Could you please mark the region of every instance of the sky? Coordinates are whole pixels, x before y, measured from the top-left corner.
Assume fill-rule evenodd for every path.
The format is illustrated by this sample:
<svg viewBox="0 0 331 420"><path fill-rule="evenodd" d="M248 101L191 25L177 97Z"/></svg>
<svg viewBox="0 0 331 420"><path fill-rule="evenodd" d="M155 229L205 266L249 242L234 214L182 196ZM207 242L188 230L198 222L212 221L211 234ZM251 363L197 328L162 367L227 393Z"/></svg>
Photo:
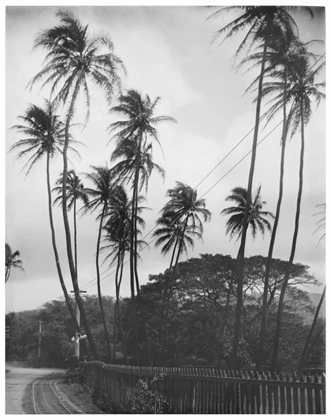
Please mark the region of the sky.
<svg viewBox="0 0 331 420"><path fill-rule="evenodd" d="M154 161L166 170L165 182L154 172L150 179L145 205L151 209L142 213L146 223L143 237L153 229L161 209L167 201L166 192L179 181L198 189L198 197L203 197L212 215L211 221L204 225L203 241L196 241L195 246L182 260L204 253L236 256L239 244L225 235L226 218L219 213L230 204L224 200L237 185L246 188L250 161L249 157L233 168L251 149L252 133L227 157L232 148L253 128L255 112L254 93L245 91L257 73L253 71L237 70L233 57L244 33L221 43L222 38L212 43L215 32L237 16L230 13L214 19L207 19L214 11L205 7L152 5L145 6L60 6L71 11L88 27L91 34L103 32L111 36L115 52L125 64L128 76L123 76L123 88L137 90L154 98L161 97L155 115L167 115L176 119L178 123L159 125L158 130L162 151L156 144L153 150ZM5 63L5 159L5 240L13 250L20 250L25 272L13 270L5 289L5 312L36 309L48 301L60 298L62 293L56 270L49 227L46 186L46 161L41 161L27 176L20 170L25 162L16 160L15 152L8 153L10 147L21 138L11 127L18 123L17 116L23 114L29 104L42 105L49 92L36 86L31 90L26 85L41 68L46 51L33 48L34 39L40 31L58 24L55 14L59 7L43 6L8 6L6 10ZM318 243L319 233L314 233L318 218L316 205L326 201L326 107L322 101L306 129L306 142L304 180L300 225L295 262L306 264L321 283L325 283L325 241ZM110 112L103 93L91 85L91 116L85 130L75 128L74 137L86 145L79 148L81 159L73 158L71 166L80 176L85 186L89 186L83 174L91 171L91 166L109 164L114 145L107 127L119 117ZM278 194L281 124L268 135L281 121L280 114L265 128L262 124L259 139L267 137L258 148L253 191L261 185L261 198L267 202L264 209L275 212ZM284 197L274 252L274 258L288 259L293 235L298 180L300 139L298 134L287 144ZM80 289L92 294L97 294L95 260L98 225L94 212L78 219L78 264ZM169 265L171 255L162 256L160 250L151 243L149 249L142 250L139 271L141 285L147 283L149 275L164 272ZM299 28L300 39L305 42L314 39L326 40L324 16L312 19L298 14L293 14ZM54 207L56 235L62 269L68 290L72 289L66 256L64 231L60 208ZM267 255L270 236L247 239L246 256ZM103 294L115 296L114 269L107 261L101 266ZM62 172L62 161L59 156L51 164L52 185ZM130 294L127 263L120 294L124 297ZM74 123L84 123L84 111L78 107ZM318 54L325 54L325 44L316 44L311 49ZM310 292L321 293L321 286L305 289ZM321 73L317 81L323 82L326 73ZM145 239L149 243L153 239L150 233ZM115 97L112 106L118 104Z"/></svg>

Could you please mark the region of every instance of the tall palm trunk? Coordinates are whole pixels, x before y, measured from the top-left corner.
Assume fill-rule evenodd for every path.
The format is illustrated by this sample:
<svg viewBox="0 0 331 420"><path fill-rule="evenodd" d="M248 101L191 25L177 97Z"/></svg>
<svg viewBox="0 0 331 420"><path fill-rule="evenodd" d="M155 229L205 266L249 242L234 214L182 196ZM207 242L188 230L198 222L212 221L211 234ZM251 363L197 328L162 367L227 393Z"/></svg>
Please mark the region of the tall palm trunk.
<svg viewBox="0 0 331 420"><path fill-rule="evenodd" d="M265 275L263 297L261 327L260 335L259 352L256 364L256 369L260 370L263 364L266 330L267 311L268 301L268 294L270 273L271 269L273 252L279 220L283 194L284 169L285 165L285 155L287 131L286 99L287 89L287 66L285 66L284 75L284 90L283 99L284 103L283 108L283 121L282 138L281 151L280 168L279 191L275 217L270 241Z"/></svg>
<svg viewBox="0 0 331 420"><path fill-rule="evenodd" d="M117 318L114 319L118 320L118 323L120 334L125 365L126 364L128 363L127 356L126 346L122 323L121 315L120 300L120 288L122 280L123 270L123 268L124 252L122 256L122 252L123 251L119 250L118 257L118 261L117 265L115 281L116 292L115 315L117 312ZM114 332L114 353L115 355L116 338Z"/></svg>
<svg viewBox="0 0 331 420"><path fill-rule="evenodd" d="M136 160L136 165L134 182L133 187L132 208L130 240L130 278L131 300L131 317L133 333L133 360L135 364L139 361L138 344L138 328L136 312L135 289L135 248L135 231L136 207L136 197L138 193L139 177L140 159L142 140L142 136L140 135L139 139L137 155Z"/></svg>
<svg viewBox="0 0 331 420"><path fill-rule="evenodd" d="M100 246L102 227L104 218L105 210L106 212L107 203L104 203L100 220L98 235L97 241L96 258L97 283L98 297L101 314L101 317L104 329L105 338L107 346L108 358L108 362L111 363L111 349L110 340L108 332L102 300L101 287L100 275L99 260Z"/></svg>
<svg viewBox="0 0 331 420"><path fill-rule="evenodd" d="M68 309L76 330L79 331L79 326L77 322L76 316L73 306L72 308L71 300L67 291L66 285L65 285L60 264L58 252L56 242L55 232L53 219L52 208L51 190L50 179L50 173L49 169L50 163L50 157L48 152L47 154L46 172L47 178L48 204L49 218L51 231L52 243L53 250L55 258L56 266L60 282L64 295L66 303Z"/></svg>
<svg viewBox="0 0 331 420"><path fill-rule="evenodd" d="M292 264L295 256L297 239L299 228L300 215L301 207L301 202L303 187L303 179L304 157L305 142L304 135L304 113L303 98L301 98L300 106L301 120L301 148L300 157L299 180L299 186L298 191L296 212L295 219L295 225L293 237L290 257L288 263L288 267L286 271L279 299L277 316L276 327L273 351L272 364L271 369L275 370L277 366L278 358L279 346L281 331L282 312L283 310L285 293L287 287L291 269Z"/></svg>
<svg viewBox="0 0 331 420"><path fill-rule="evenodd" d="M75 266L72 253L72 247L70 230L68 218L66 191L68 166L67 155L69 140L69 129L71 120L73 116L75 102L78 94L80 79L80 77L76 84L72 97L66 120L65 131L65 142L63 150L63 171L62 196L63 194L62 207L63 217L65 230L67 254L70 272L76 300L80 313L82 321L93 356L95 360L99 359L98 351L96 346L90 329L82 299L80 295L79 287L76 274Z"/></svg>
<svg viewBox="0 0 331 420"><path fill-rule="evenodd" d="M76 277L78 282L78 260L77 241L77 224L76 209L77 205L76 203L76 199L74 196L74 209L73 207L74 215L74 246L75 256L74 254L75 261Z"/></svg>
<svg viewBox="0 0 331 420"><path fill-rule="evenodd" d="M323 291L323 292L321 297L317 308L315 314L309 333L303 350L297 370L298 374L300 374L305 362L306 358L308 355L307 353L310 342L315 329L320 310L325 297L326 287L325 285Z"/></svg>
<svg viewBox="0 0 331 420"><path fill-rule="evenodd" d="M173 289L173 285L175 277L176 268L178 263L180 254L184 239L184 237L188 221L189 216L188 214L185 220L183 230L179 240L176 260L173 269L171 273L171 279L168 293L167 294L167 299L165 311L165 316L164 325L162 333L162 364L164 364L165 360L164 361L165 347L165 341L167 336L168 324L169 311L170 307L170 302L172 295ZM175 248L177 243L176 241ZM172 266L172 262L171 260L171 264Z"/></svg>
<svg viewBox="0 0 331 420"><path fill-rule="evenodd" d="M176 238L176 240L173 251L170 264L169 269L171 269L172 268L174 259L176 254L176 250L178 245L179 239L178 235Z"/></svg>
<svg viewBox="0 0 331 420"><path fill-rule="evenodd" d="M263 80L268 42L268 37L270 30L270 21L267 23L268 27L264 44L263 55L261 66L256 109L255 124L254 134L253 138L251 160L247 191L247 199L243 223L243 228L237 262L238 262L237 289L237 301L235 319L234 333L232 353L231 364L233 368L237 368L237 358L241 328L241 312L243 300L242 296L243 284L244 260L249 211L251 200L252 188L256 157L257 142L258 138L260 115L262 96L262 92Z"/></svg>

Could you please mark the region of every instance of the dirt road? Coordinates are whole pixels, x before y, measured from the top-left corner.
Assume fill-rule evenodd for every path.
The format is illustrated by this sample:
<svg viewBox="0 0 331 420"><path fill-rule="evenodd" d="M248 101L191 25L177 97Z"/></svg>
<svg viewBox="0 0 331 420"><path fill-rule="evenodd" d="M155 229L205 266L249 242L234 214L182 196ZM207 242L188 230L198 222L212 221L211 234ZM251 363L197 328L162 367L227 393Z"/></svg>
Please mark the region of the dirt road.
<svg viewBox="0 0 331 420"><path fill-rule="evenodd" d="M40 383L47 385L49 381L46 378L52 377L52 375L57 374L56 377L64 371L57 369L42 368L38 369L15 367L16 366L6 365L6 401L5 414L27 414L23 407L22 402L25 391L29 384L31 384L40 378L45 378L37 382L40 390ZM39 397L40 391L38 391L35 396L35 401L31 401L32 404L36 404L41 397ZM58 401L59 409L61 404ZM53 399L56 399L55 395ZM57 413L61 415L61 412ZM31 398L32 400L32 393Z"/></svg>

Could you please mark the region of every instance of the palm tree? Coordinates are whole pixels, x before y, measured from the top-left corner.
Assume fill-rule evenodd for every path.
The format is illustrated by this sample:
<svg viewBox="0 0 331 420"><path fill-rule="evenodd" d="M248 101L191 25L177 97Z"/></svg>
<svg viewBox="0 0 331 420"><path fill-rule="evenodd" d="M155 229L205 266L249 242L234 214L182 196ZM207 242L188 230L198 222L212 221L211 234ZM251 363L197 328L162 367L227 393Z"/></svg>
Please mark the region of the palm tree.
<svg viewBox="0 0 331 420"><path fill-rule="evenodd" d="M18 159L29 157L23 167L28 175L36 163L46 156L46 175L48 199L48 209L51 232L52 244L58 276L64 295L69 312L76 326L77 331L79 331L79 327L76 321L76 316L69 297L63 277L58 254L54 225L53 221L52 204L50 176L50 160L55 157L57 153L62 153L64 142L64 125L56 114L54 104L46 100L44 109L35 105L30 105L23 116L18 117L23 123L12 127L25 137L17 142L11 147L10 151L16 151L16 149L21 149L17 155ZM77 154L79 153L69 145L69 150ZM70 138L70 143L78 144Z"/></svg>
<svg viewBox="0 0 331 420"><path fill-rule="evenodd" d="M167 194L169 200L163 208L161 217L157 223L165 227L156 230L153 236L158 238L156 245L166 242L162 249L164 254L170 251L173 245L172 259L171 257L170 267L173 271L168 291L165 295L165 323L162 334L162 359L164 364L165 340L167 333L170 302L172 295L175 276L175 272L180 256L186 248L186 243L191 246L194 244L192 236L196 236L202 239L203 229L202 217L204 222L209 222L211 218L211 213L205 206L205 199L197 199L197 190L181 182L177 182L176 187L172 189L168 189Z"/></svg>
<svg viewBox="0 0 331 420"><path fill-rule="evenodd" d="M56 92L55 100L67 105L65 131L65 139L63 151L63 197L62 210L65 229L68 260L76 301L80 311L87 336L94 358L98 360L98 352L93 339L79 290L72 251L71 237L67 211L66 194L66 187L68 167L67 154L69 139L69 130L80 93L86 103L86 121L88 120L90 100L88 81L92 82L104 90L108 103L112 99L114 92L119 91L121 86L120 82L119 71L125 70L122 62L113 52L113 45L109 37L105 36L90 37L88 33L88 25L84 26L70 11L59 10L55 15L61 20L59 25L43 31L38 35L34 43L35 47L45 48L48 52L43 69L29 82L31 87L37 82L44 79L43 86L51 83L51 95Z"/></svg>
<svg viewBox="0 0 331 420"><path fill-rule="evenodd" d="M266 331L269 280L272 262L273 251L276 237L283 195L283 190L286 142L288 128L287 109L287 101L288 73L291 72L291 67L295 66L298 60L301 55L314 55L307 52L307 45L315 41L303 44L298 40L295 34L289 31L277 33L275 30L271 41L267 59L269 65L265 72L272 78L270 79L281 80L278 82L273 81L264 83L263 90L263 96L276 93L278 98L283 101L278 103L276 107L273 106L266 112L268 124L277 112L282 109L283 115L283 125L281 143L280 174L279 183L279 191L276 209L276 213L269 246L264 283L263 300L261 316L261 327L259 347L259 352L256 364L256 369L261 369L264 357L264 350ZM248 59L261 60L262 54L255 54Z"/></svg>
<svg viewBox="0 0 331 420"><path fill-rule="evenodd" d="M121 96L119 100L119 105L112 108L112 111L123 116L126 119L118 121L110 125L110 130L115 133L112 138L118 142L110 160L124 159L116 165L114 169L118 174L119 178L132 184L132 203L130 237L130 284L132 305L131 306L132 313L131 313L133 325L136 325L135 302L135 288L139 298L140 294L139 281L137 267L137 218L138 198L139 192L145 184L147 190L149 177L154 169L164 176L164 171L152 161L152 142L155 141L159 144L158 133L156 127L160 122L175 122L173 118L166 116L154 116L155 109L160 99L151 100L147 94L144 98L139 92L130 89L126 94ZM137 328L134 326L135 360L138 356L137 350L138 336Z"/></svg>
<svg viewBox="0 0 331 420"><path fill-rule="evenodd" d="M112 199L112 196L115 192L115 188L113 182L113 177L112 170L108 168L108 164L104 166L92 166L93 172L85 175L88 180L92 183L94 188L86 188L86 193L90 198L89 209L93 211L100 207L101 207L101 212L97 215L97 220L99 220L99 225L96 250L96 260L95 260L97 276L97 280L98 296L102 320L104 328L106 343L107 341L108 359L110 364L111 360L111 349L109 335L102 302L99 259L101 237L104 220L105 215Z"/></svg>
<svg viewBox="0 0 331 420"><path fill-rule="evenodd" d="M209 17L217 17L225 12L234 11L242 12L242 14L217 32L215 36L215 39L226 34L225 39L230 38L239 32L248 28L247 32L236 53L237 56L247 45L251 46L262 39L263 41L263 52L258 87L258 93L256 103L255 125L252 146L251 158L247 189L248 197L245 210L241 240L238 256L237 286L238 286L235 322L235 331L233 343L232 358L232 365L236 368L241 325L242 290L243 284L243 277L246 236L248 221L254 174L259 126L263 84L267 54L269 46L270 38L275 28L281 28L284 32L288 30L294 33L297 29L297 25L289 13L290 11L301 10L306 12L313 16L312 8L308 7L282 6L230 6L226 7L221 7Z"/></svg>
<svg viewBox="0 0 331 420"><path fill-rule="evenodd" d="M281 323L282 319L283 303L290 272L290 267L293 262L295 256L297 239L299 230L302 192L303 188L304 155L305 147L305 127L308 123L312 114L312 99L314 99L318 105L325 95L317 89L321 86L325 86L325 82L316 84L314 82L315 77L323 67L324 63L319 66L314 70L312 70L308 56L301 55L295 67L294 65L289 76L289 86L287 90L287 101L293 101L293 105L291 109L288 117L291 128L291 138L299 128L301 132L300 166L299 169L299 183L295 219L295 223L289 260L289 267L286 273L279 298L277 316L276 328L273 351L272 364L272 369L276 369L278 358L279 344L281 332Z"/></svg>
<svg viewBox="0 0 331 420"><path fill-rule="evenodd" d="M115 122L110 126L110 130L116 132L112 139L117 141L117 145L111 157L113 161L121 158L125 158L115 166L114 170L118 172L118 177L132 184L132 212L130 269L131 287L131 292L134 296L135 272L134 250L135 248L134 243L136 240L135 228L136 218L136 209L138 194L144 184L147 190L149 176L155 168L164 177L164 171L152 161L152 142L155 141L159 144L158 133L155 126L162 122L176 121L172 118L167 116L154 116L155 109L160 99L151 100L147 94L144 99L140 93L134 90L129 90L126 95L122 95L119 100L120 104L112 108L112 111L125 117L125 120ZM136 282L137 293L139 293L139 284ZM147 142L151 139L150 143Z"/></svg>
<svg viewBox="0 0 331 420"><path fill-rule="evenodd" d="M248 199L247 189L241 187L237 187L232 190L230 195L226 198L226 201L231 201L235 203L235 205L224 209L221 214L226 216L230 216L226 224L226 234L229 234L231 239L237 236L237 240L241 237L244 226L244 219L247 200L250 202L248 221L248 225L244 227L247 229L250 228L252 236L255 239L257 233L260 232L264 235L266 230L271 232L271 223L266 219L275 217L270 211L263 211L262 209L266 202L261 200L261 185L257 190L254 198Z"/></svg>
<svg viewBox="0 0 331 420"><path fill-rule="evenodd" d="M12 252L11 248L8 243L5 243L5 282L6 284L9 279L11 271L12 268L16 268L24 272L24 270L22 266L22 261L19 259L20 255L20 251L18 251Z"/></svg>
<svg viewBox="0 0 331 420"><path fill-rule="evenodd" d="M170 218L170 225L175 229L176 237L172 237L172 242L175 240L173 255L170 266L170 268L177 266L179 258L183 251L185 244L185 239L190 245L189 235L195 235L202 239L203 227L202 218L204 222L209 222L211 218L211 214L209 210L205 208L205 199L197 199L197 190L181 182L176 182L176 187L167 191L167 195L170 199L162 209L162 220L164 221ZM175 251L178 253L174 261Z"/></svg>
<svg viewBox="0 0 331 420"><path fill-rule="evenodd" d="M184 226L179 220L175 220L175 213L172 214L169 212L157 219L156 224L160 227L153 232L153 237L157 238L154 244L156 248L162 245L161 252L164 256L165 255L172 250L172 255L169 268L171 269L173 265L176 251L181 237L183 238L181 247L178 251L180 256L184 251L187 255L188 251L188 246L192 248L194 247L194 242L193 238L195 237L202 240L202 236L199 231L195 231L189 226L186 227L185 232L182 231Z"/></svg>
<svg viewBox="0 0 331 420"><path fill-rule="evenodd" d="M70 170L67 174L67 207L69 211L73 208L74 234L75 265L77 280L78 278L78 266L77 259L78 261L77 242L77 200L81 200L83 203L83 207L88 207L88 196L85 189L83 184L79 177L74 170ZM62 194L63 190L62 186L63 180L63 176L62 174L56 182L56 187L53 188L52 192L57 192L58 196L54 201L54 204L59 203L57 204L62 205Z"/></svg>
<svg viewBox="0 0 331 420"><path fill-rule="evenodd" d="M110 265L116 264L115 284L116 296L114 323L114 336L113 355L114 361L116 356L116 335L117 319L119 326L125 363L127 363L127 355L125 341L122 324L120 302L120 289L122 281L125 254L130 251L130 238L131 216L131 211L132 207L125 189L121 186L116 186L116 194L113 195L112 203L105 216L104 230L106 233L104 240L107 244L101 250L112 249L105 259L112 258ZM144 208L139 206L138 209L138 224L144 227L146 223L139 215ZM139 248L147 244L143 241L138 241ZM140 196L138 202L144 199Z"/></svg>
<svg viewBox="0 0 331 420"><path fill-rule="evenodd" d="M247 190L241 187L232 188L231 194L226 198L226 201L232 201L235 205L224 209L221 214L226 216L230 216L226 224L226 234L230 235L230 240L236 237L239 239L242 234L242 230L244 227L244 221L246 205L248 199ZM274 215L269 211L263 211L262 209L266 202L261 200L261 186L259 186L254 197L249 200L250 204L248 223L246 231L249 227L254 240L259 231L264 236L266 230L271 232L271 224L268 219L269 218L274 219ZM223 335L225 334L231 293L232 291L234 278L232 277L229 286L223 320ZM238 253L239 256L240 249Z"/></svg>

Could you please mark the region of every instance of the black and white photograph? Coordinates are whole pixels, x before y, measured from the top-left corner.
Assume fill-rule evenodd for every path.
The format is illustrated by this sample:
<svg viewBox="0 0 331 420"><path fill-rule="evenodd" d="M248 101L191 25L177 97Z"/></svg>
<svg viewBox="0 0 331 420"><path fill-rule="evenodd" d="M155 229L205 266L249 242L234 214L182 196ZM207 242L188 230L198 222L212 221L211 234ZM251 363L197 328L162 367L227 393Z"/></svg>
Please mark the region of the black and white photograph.
<svg viewBox="0 0 331 420"><path fill-rule="evenodd" d="M40 2L29 4L7 1L3 8L5 58L3 65L5 98L3 131L5 278L4 290L5 324L5 374L3 414L201 414L326 414L326 280L327 150L326 63L328 12L326 2L292 2L288 5L265 2L255 4L222 0L217 2L163 3L61 2L57 5Z"/></svg>

